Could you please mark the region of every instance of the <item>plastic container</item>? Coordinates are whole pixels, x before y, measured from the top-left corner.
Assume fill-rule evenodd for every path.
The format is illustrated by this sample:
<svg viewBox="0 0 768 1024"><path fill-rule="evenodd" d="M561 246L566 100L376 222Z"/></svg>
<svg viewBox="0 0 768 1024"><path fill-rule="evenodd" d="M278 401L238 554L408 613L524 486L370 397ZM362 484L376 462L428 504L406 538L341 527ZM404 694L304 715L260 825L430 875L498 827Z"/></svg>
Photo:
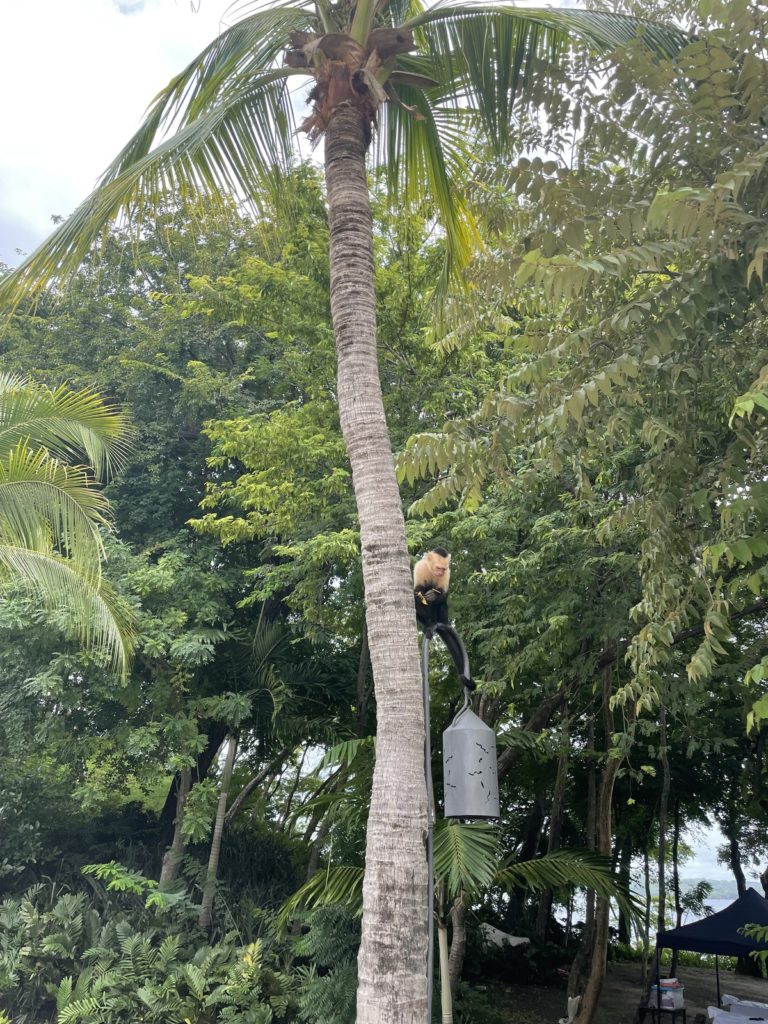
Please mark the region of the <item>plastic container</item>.
<svg viewBox="0 0 768 1024"><path fill-rule="evenodd" d="M652 986L649 1004L651 1008L659 1006L663 1009L673 1010L684 1009L684 986L675 983L674 984L672 979L666 982L662 981L660 989L660 998L658 994L659 990L656 985Z"/></svg>

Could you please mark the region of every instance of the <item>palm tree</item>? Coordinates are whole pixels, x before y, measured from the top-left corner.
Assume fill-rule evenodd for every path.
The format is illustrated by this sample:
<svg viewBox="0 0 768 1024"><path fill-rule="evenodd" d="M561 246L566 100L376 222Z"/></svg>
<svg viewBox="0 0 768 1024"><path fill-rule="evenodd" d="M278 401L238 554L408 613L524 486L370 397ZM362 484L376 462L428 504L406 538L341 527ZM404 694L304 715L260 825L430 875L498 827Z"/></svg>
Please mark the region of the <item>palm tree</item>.
<svg viewBox="0 0 768 1024"><path fill-rule="evenodd" d="M0 581L21 586L51 611L66 611L68 623L82 643L106 657L114 669L125 676L132 642L132 619L100 575L104 552L101 531L109 526L109 506L104 494L97 488L93 470L104 476L121 460L125 452L126 426L123 415L90 391L74 392L63 386L53 390L8 374L0 374ZM92 468L68 463L86 454Z"/></svg>
<svg viewBox="0 0 768 1024"><path fill-rule="evenodd" d="M609 858L578 850L559 850L535 859L517 862L509 858L500 864L497 829L485 823L462 824L445 821L438 826L435 839L435 863L439 958L441 1021L445 1024L453 1019L453 997L463 966L466 943L465 917L468 904L493 888L508 892L519 887L534 891L554 889L569 893L578 888L597 891L606 900L614 899L629 918L640 919L640 905L636 895L630 891L626 882L614 874ZM324 906L343 905L359 913L361 906L363 872L360 868L344 865L330 866L314 875L280 908L279 921L283 928L299 913ZM453 938L449 955L445 900L452 904Z"/></svg>
<svg viewBox="0 0 768 1024"><path fill-rule="evenodd" d="M290 162L294 144L289 83L309 79L311 111L302 126L314 143L323 138L330 232L331 306L338 358L338 402L359 514L368 635L378 714L377 757L368 827L363 933L359 964L358 1022L424 1021L426 1012L426 796L423 775L423 721L414 613L403 515L381 395L377 363L371 216L365 158L375 127L391 184L411 196L430 195L444 231L453 274L470 256L476 237L459 189L467 164L467 138L484 139L501 155L511 142L513 108L556 86L549 73L566 59L572 38L594 51L608 52L640 36L650 51L669 55L683 43L680 32L600 12L517 9L506 4L439 3L427 10L419 0L279 0L261 4L207 47L156 97L141 127L107 170L96 189L32 256L0 285L0 301L14 301L74 272L105 227L128 210L150 210L156 198L174 189L226 190L258 201L259 190Z"/></svg>

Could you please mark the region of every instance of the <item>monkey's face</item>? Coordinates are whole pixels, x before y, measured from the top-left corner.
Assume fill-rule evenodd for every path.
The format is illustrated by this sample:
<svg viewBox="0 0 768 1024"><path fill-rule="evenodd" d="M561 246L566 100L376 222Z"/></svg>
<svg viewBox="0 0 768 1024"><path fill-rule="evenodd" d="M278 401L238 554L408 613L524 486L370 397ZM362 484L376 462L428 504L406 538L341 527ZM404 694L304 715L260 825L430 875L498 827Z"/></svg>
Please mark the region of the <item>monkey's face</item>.
<svg viewBox="0 0 768 1024"><path fill-rule="evenodd" d="M450 567L450 559L431 553L429 557L430 559L430 567L436 581L443 579L448 572Z"/></svg>

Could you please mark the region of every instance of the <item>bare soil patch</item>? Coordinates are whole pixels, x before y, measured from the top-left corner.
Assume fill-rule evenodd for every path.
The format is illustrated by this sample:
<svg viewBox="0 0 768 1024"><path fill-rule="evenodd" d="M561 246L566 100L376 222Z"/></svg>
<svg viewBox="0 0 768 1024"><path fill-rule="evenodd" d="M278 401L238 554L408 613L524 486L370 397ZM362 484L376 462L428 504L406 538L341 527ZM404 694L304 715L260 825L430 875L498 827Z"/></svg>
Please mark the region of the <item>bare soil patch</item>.
<svg viewBox="0 0 768 1024"><path fill-rule="evenodd" d="M555 1024L566 1012L566 992L563 986L516 985L512 982L506 986L506 1006L509 1024ZM594 1024L631 1024L639 1001L641 980L639 963L621 964L609 963L604 986ZM706 1014L707 1007L716 1004L716 982L714 970L695 967L680 967L677 977L685 986L685 1000L688 1024L692 1024L697 1013ZM737 975L731 972L721 972L721 991L747 999L752 999L768 1003L768 980Z"/></svg>

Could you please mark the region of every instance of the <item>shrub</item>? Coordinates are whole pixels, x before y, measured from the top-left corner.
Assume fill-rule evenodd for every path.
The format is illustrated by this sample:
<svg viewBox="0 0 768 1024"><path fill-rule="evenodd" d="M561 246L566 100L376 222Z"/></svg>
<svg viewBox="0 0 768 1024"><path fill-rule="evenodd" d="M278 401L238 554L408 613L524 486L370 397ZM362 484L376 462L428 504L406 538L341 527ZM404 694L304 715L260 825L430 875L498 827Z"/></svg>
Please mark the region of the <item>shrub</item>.
<svg viewBox="0 0 768 1024"><path fill-rule="evenodd" d="M274 953L260 940L242 947L235 932L211 946L191 922L193 909L185 898L157 899L151 881L131 872L122 874L114 864L109 874L126 893L98 908L89 904L85 894L67 891L54 884L36 885L19 899L6 899L0 906L0 1000L16 1024L29 1024L55 1016L58 1024L282 1024L298 1019L298 978L279 970ZM136 890L150 893L145 902L138 899Z"/></svg>

